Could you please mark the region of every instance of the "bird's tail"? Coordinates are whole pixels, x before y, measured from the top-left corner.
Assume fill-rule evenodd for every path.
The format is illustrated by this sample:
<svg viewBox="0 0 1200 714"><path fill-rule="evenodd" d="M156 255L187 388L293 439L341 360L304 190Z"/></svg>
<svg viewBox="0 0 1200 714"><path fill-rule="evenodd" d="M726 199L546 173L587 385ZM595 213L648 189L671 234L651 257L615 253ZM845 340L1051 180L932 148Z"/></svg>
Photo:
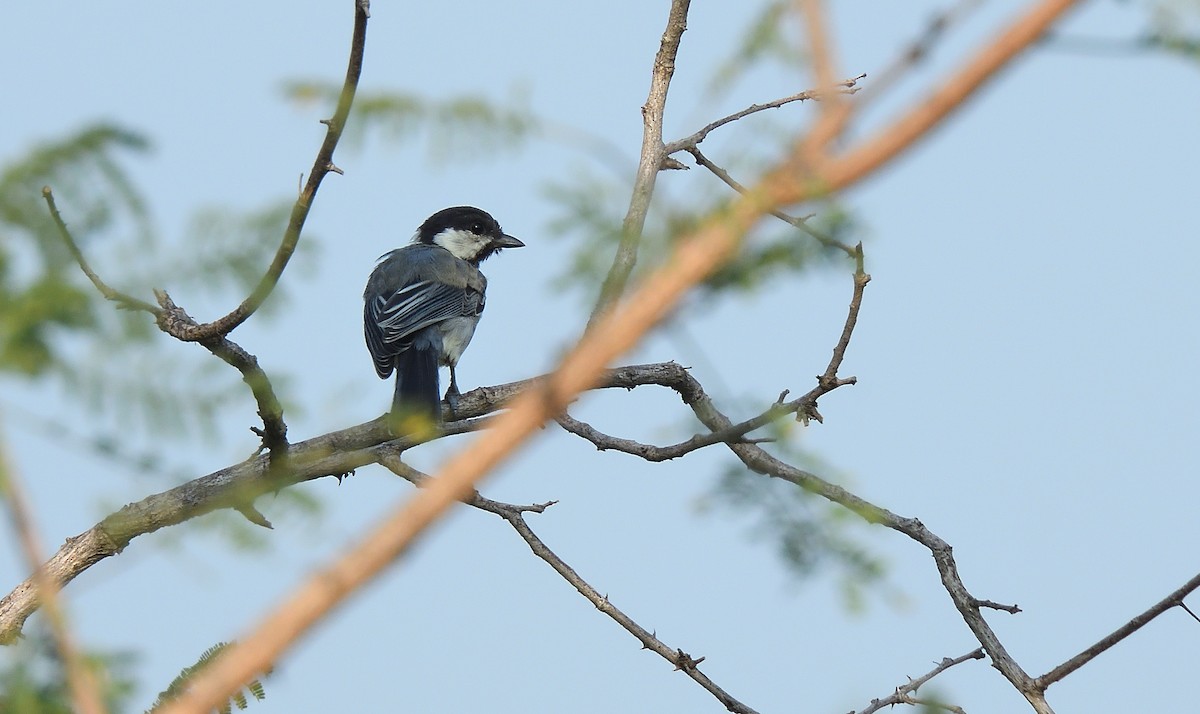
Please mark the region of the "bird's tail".
<svg viewBox="0 0 1200 714"><path fill-rule="evenodd" d="M433 424L440 423L441 405L437 355L436 349L428 348L419 348L415 345L397 355L395 389L392 408L392 419L403 420L414 417L424 419Z"/></svg>

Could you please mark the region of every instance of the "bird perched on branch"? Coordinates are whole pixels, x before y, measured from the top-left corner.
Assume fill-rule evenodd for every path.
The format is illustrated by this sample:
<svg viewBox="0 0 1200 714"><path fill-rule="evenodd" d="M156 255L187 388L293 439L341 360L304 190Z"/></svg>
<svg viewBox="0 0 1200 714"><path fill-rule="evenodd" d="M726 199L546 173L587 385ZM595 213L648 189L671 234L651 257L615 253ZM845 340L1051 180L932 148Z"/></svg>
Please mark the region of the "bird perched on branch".
<svg viewBox="0 0 1200 714"><path fill-rule="evenodd" d="M364 294L364 333L379 378L386 379L395 369L396 375L392 419L419 416L433 423L440 422L439 364L450 367L450 384L445 396L453 414L459 392L454 368L470 341L484 309L487 280L479 269L480 263L502 249L523 247L525 243L505 233L493 217L479 208L463 206L448 208L431 215L418 229L411 244L384 254L369 277Z"/></svg>

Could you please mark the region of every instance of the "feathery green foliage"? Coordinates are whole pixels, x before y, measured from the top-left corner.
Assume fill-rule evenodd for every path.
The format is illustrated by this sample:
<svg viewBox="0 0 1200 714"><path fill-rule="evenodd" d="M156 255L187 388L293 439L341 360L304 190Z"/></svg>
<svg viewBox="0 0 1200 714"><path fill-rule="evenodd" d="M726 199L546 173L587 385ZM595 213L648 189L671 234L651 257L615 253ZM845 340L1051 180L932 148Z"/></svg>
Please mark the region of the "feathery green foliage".
<svg viewBox="0 0 1200 714"><path fill-rule="evenodd" d="M371 132L377 132L386 140L398 143L423 139L433 158L442 159L455 157L476 159L521 147L526 139L539 132L539 122L529 110L520 107L515 100L506 106L475 95L466 95L444 100L433 100L413 94L398 91L382 92L360 92L356 97L353 112L347 124L345 137L349 143L360 148ZM303 103L318 102L324 105L335 103L341 90L341 84L299 80L286 83L283 92L290 100Z"/></svg>
<svg viewBox="0 0 1200 714"><path fill-rule="evenodd" d="M144 714L152 714L182 694L186 689L189 682L209 665L226 649L234 643L219 642L202 653L195 663L183 668L164 691L160 693L150 709ZM244 710L249 706L246 694L239 690L216 710L222 714L230 714L234 705L240 710ZM258 701L265 700L265 691L260 681L256 678L245 685L245 689Z"/></svg>
<svg viewBox="0 0 1200 714"><path fill-rule="evenodd" d="M60 238L41 197L42 186L53 185L60 198L72 206L75 227L83 237L121 228L144 234L148 231L147 215L141 196L135 191L118 161L120 155L143 152L149 147L145 139L132 131L109 124L94 124L59 140L44 142L0 170L0 372L13 372L27 376L43 376L64 362L57 335L90 331L96 327L98 298L85 282Z"/></svg>

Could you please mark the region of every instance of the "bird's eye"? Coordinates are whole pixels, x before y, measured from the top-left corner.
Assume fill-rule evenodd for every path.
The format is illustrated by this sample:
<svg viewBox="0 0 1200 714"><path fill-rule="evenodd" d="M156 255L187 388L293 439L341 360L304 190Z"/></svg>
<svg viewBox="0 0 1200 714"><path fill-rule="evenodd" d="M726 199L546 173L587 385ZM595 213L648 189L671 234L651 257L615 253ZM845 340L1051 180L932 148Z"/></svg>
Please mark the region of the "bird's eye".
<svg viewBox="0 0 1200 714"><path fill-rule="evenodd" d="M471 229L472 232L478 234L483 234L483 227L481 223L476 222L472 224Z"/></svg>

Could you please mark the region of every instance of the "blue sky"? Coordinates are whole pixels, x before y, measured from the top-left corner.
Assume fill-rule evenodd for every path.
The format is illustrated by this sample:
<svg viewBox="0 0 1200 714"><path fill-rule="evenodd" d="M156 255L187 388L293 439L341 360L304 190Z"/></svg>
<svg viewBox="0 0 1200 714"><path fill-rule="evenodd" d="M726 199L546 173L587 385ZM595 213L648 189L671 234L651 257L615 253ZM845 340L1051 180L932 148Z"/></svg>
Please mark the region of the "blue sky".
<svg viewBox="0 0 1200 714"><path fill-rule="evenodd" d="M1093 56L1041 48L1024 57L925 141L842 198L862 223L872 281L844 370L861 381L822 400L825 424L807 427L799 441L864 498L922 521L954 546L963 577L976 596L1021 605L1024 614L988 616L1016 660L1038 675L1079 651L1196 574L1198 364L1195 209L1200 161L1198 66L1157 54ZM561 503L530 522L545 542L635 620L697 657L713 680L758 711L848 711L976 645L939 584L927 551L889 531L862 528L859 538L888 561L890 575L861 611L848 611L833 573L800 583L785 572L769 543L749 539L746 519L699 513L702 499L731 457L717 449L651 467L548 428L481 489L493 499ZM4 11L7 118L0 160L99 118L145 130L157 150L128 163L165 235L177 239L197 206L253 207L291 195L320 143L327 109L285 102L280 85L289 78L341 79L350 36L350 3L31 5ZM721 711L720 704L587 604L496 517L462 508L438 525L414 552L315 630L279 665L255 711ZM488 261L489 310L458 372L464 387L516 380L546 370L580 329L583 301L548 287L569 246L548 233L547 184L589 165L576 148L547 142L444 163L421 146L374 141L336 156L346 175L326 178L308 223L315 248L307 270L288 272L277 320L243 326L233 337L288 381L290 435L296 440L374 418L387 407L391 388L375 378L361 338L361 288L376 256L406 241L422 218L445 205L479 204L529 245ZM668 4L624 1L603 6L551 3L374 4L362 90L406 90L437 98L476 92L497 101L523 94L536 112L605 137L635 158L648 77ZM190 526L141 538L69 587L69 609L86 644L140 653L141 706L212 643L237 636L294 585L412 491L374 467L337 486L330 478L301 487L325 508L317 522L266 499L259 505L275 524L266 553L242 554L209 529ZM826 364L849 298L848 267L777 280L754 298L733 298L684 321L690 342L655 333L625 362L680 361L742 417L789 389L800 393ZM4 381L5 436L36 503L44 541L55 546L121 504L168 487L169 481L133 476L83 447L32 428L19 414L57 416L77 408L59 390ZM1059 712L1165 709L1189 696L1199 647L1195 622L1175 610L1049 691ZM811 77L780 67L761 69L718 98L704 84L750 18L751 4L694 4L668 109L667 138L687 134L714 117L812 85ZM878 73L939 5L840 2L834 15L843 74ZM586 396L573 413L604 429L662 444L684 435L685 415L669 393ZM869 130L909 103L1013 13L1016 3L989 3L924 66L863 118ZM253 451L253 406L234 402L211 440L168 446L174 462L198 477ZM935 681L938 693L975 714L1020 711L1024 700L986 663L966 663ZM1062 29L1085 36L1129 37L1146 23L1139 3L1093 2L1074 12ZM717 189L698 173L663 175L659 189L676 200ZM762 126L747 121L704 144L716 161ZM5 538L0 563L4 591L25 575L17 550ZM413 465L430 470L464 438L411 454ZM182 293L172 293L201 319L225 310ZM772 120L802 127L812 109L794 106ZM103 272L104 244L88 247ZM106 430L131 429L114 414Z"/></svg>

